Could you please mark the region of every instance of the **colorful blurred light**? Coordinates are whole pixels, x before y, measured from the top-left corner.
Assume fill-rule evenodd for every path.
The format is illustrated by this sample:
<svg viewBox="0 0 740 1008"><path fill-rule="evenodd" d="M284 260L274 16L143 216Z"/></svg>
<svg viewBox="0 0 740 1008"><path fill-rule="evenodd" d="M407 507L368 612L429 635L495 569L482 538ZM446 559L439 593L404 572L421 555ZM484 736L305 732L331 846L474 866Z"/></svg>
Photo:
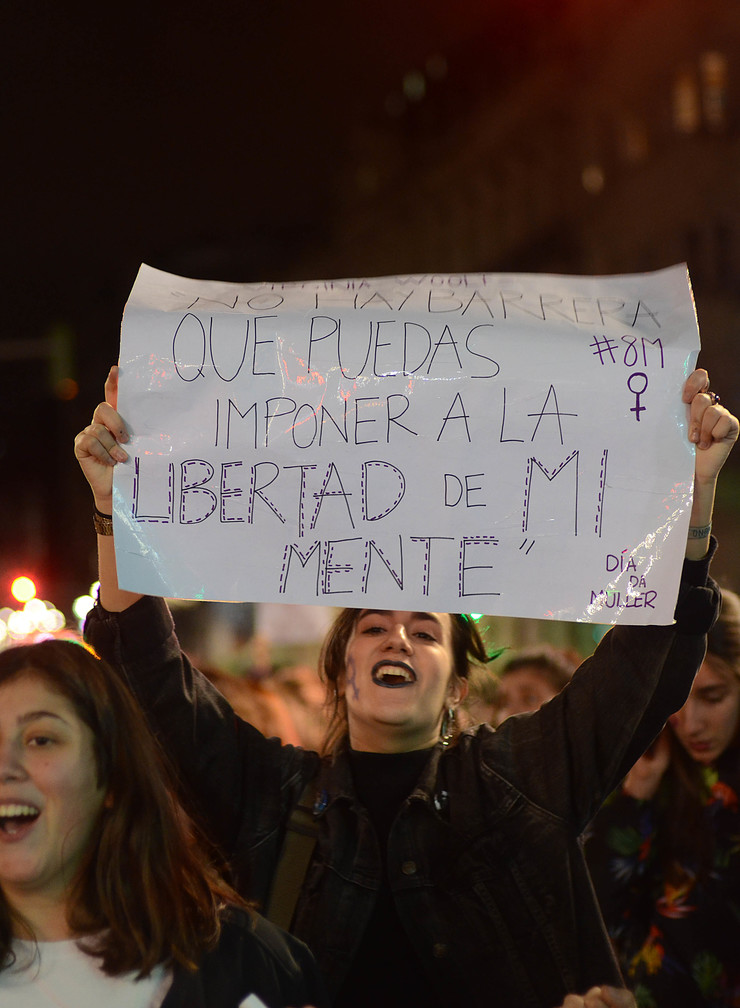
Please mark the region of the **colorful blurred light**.
<svg viewBox="0 0 740 1008"><path fill-rule="evenodd" d="M36 587L31 578L21 576L14 579L11 586L11 592L15 599L22 604L22 608L15 609L8 607L0 608L0 650L19 644L32 643L65 632L67 621L65 615L50 602L36 597Z"/></svg>
<svg viewBox="0 0 740 1008"><path fill-rule="evenodd" d="M10 588L12 596L19 602L26 603L35 597L36 593L36 586L34 582L26 576L19 576L14 579Z"/></svg>
<svg viewBox="0 0 740 1008"><path fill-rule="evenodd" d="M72 611L78 623L79 628L82 629L86 617L91 608L94 606L99 588L99 582L95 581L89 588L88 594L77 597L72 604Z"/></svg>

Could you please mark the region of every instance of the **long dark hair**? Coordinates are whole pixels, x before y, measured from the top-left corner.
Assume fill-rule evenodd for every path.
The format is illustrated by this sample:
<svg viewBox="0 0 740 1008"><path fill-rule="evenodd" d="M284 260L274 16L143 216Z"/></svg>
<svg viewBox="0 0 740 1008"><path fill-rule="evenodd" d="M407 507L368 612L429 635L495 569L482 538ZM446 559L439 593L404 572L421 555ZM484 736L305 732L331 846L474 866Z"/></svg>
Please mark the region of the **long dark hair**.
<svg viewBox="0 0 740 1008"><path fill-rule="evenodd" d="M346 700L338 685L346 669L346 649L357 622L363 610L346 608L342 610L335 620L327 635L322 648L319 661L319 672L326 686L329 721L322 749L323 754L332 754L345 743L348 737L348 725ZM453 676L463 679L467 678L474 663L485 664L502 654L500 649L489 652L474 620L463 614L450 614Z"/></svg>
<svg viewBox="0 0 740 1008"><path fill-rule="evenodd" d="M165 761L132 694L110 667L83 646L65 640L49 640L37 644L13 647L0 653L0 686L25 675L38 677L72 704L78 717L92 732L98 784L106 789L109 799L101 812L67 900L67 921L73 935L85 940L83 950L99 958L103 971L111 976L133 971L144 977L159 963L177 963L194 970L205 951L219 941L221 909L228 903L244 904L213 869L211 859L194 827L173 796ZM11 946L14 928L34 938L31 927L14 913L0 887L0 969L14 962Z"/></svg>
<svg viewBox="0 0 740 1008"><path fill-rule="evenodd" d="M656 853L666 878L675 885L685 880L683 866L688 866L700 878L706 878L712 867L715 850L714 835L706 816L706 806L709 795L703 766L693 759L678 740L669 724L666 729L671 744L671 759L658 795L658 821ZM740 680L740 597L724 587L721 591L722 606L718 619L708 634L706 662L721 674ZM728 749L737 747L739 739L740 718L735 736Z"/></svg>

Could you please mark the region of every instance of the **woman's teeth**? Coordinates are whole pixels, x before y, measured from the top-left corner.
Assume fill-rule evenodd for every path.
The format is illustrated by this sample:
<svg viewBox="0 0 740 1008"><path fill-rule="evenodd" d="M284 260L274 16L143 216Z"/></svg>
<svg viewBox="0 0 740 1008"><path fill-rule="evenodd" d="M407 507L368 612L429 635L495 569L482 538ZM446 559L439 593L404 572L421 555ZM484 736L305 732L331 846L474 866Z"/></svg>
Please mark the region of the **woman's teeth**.
<svg viewBox="0 0 740 1008"><path fill-rule="evenodd" d="M408 668L401 665L384 665L372 671L374 680L380 684L388 686L401 686L415 681L415 674Z"/></svg>
<svg viewBox="0 0 740 1008"><path fill-rule="evenodd" d="M24 824L37 818L40 814L40 810L33 806L15 803L5 803L0 806L0 829L7 833L12 834L16 833Z"/></svg>

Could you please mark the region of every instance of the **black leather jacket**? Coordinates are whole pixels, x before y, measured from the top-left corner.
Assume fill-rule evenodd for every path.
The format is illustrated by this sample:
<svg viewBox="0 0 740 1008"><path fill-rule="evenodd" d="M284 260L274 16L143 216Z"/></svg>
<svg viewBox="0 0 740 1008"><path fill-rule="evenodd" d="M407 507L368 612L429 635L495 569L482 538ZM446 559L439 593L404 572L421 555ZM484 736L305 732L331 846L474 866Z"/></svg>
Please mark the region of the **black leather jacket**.
<svg viewBox="0 0 740 1008"><path fill-rule="evenodd" d="M496 732L485 725L463 734L456 746L436 749L391 829L387 853L389 877L400 917L432 982L449 1005L555 1008L569 991L582 993L593 984L622 982L602 923L581 849L581 834L601 804L687 696L705 652L705 634L716 615L719 593L708 575L708 560L686 563L673 627L614 627L560 695L536 713L509 718ZM169 613L162 601L145 597L121 615L108 614L98 606L89 616L85 634L99 654L125 673L211 832L232 862L242 893L263 902L273 878L286 823L307 782L314 779L320 838L299 899L292 931L312 949L332 995L339 989L373 908L381 870L377 840L365 812L356 799L347 760L341 753L331 761L265 737L243 721L180 653Z"/></svg>

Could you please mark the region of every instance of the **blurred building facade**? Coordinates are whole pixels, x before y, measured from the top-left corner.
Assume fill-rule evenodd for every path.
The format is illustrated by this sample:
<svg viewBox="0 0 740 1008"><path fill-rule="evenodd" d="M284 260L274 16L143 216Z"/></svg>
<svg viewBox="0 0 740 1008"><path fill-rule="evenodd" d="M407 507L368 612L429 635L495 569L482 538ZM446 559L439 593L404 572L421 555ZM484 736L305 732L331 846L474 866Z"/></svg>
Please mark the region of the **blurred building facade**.
<svg viewBox="0 0 740 1008"><path fill-rule="evenodd" d="M354 170L349 174L336 222L331 259L345 263L361 258L381 270L404 261L420 270L472 271L637 272L688 260L697 291L740 296L740 262L738 246L740 139L740 7L725 0L698 5L687 0L608 0L573 0L555 35L539 40L540 56L498 93L489 95L472 110L461 110L444 132L417 123L424 117L409 106L395 125L357 131Z"/></svg>
<svg viewBox="0 0 740 1008"><path fill-rule="evenodd" d="M487 94L473 109L448 117L446 130L436 128L440 119L409 103L395 122L355 133L353 170L347 177L328 269L340 262L347 277L360 249L365 275L408 271L491 272L538 272L600 274L643 272L687 261L695 294L702 339L701 359L730 408L740 408L740 47L740 5L724 0L700 4L687 0L572 0L555 33L540 39L538 56L500 92ZM724 544L716 566L723 578L738 587L740 480L735 466L724 479L715 524Z"/></svg>

